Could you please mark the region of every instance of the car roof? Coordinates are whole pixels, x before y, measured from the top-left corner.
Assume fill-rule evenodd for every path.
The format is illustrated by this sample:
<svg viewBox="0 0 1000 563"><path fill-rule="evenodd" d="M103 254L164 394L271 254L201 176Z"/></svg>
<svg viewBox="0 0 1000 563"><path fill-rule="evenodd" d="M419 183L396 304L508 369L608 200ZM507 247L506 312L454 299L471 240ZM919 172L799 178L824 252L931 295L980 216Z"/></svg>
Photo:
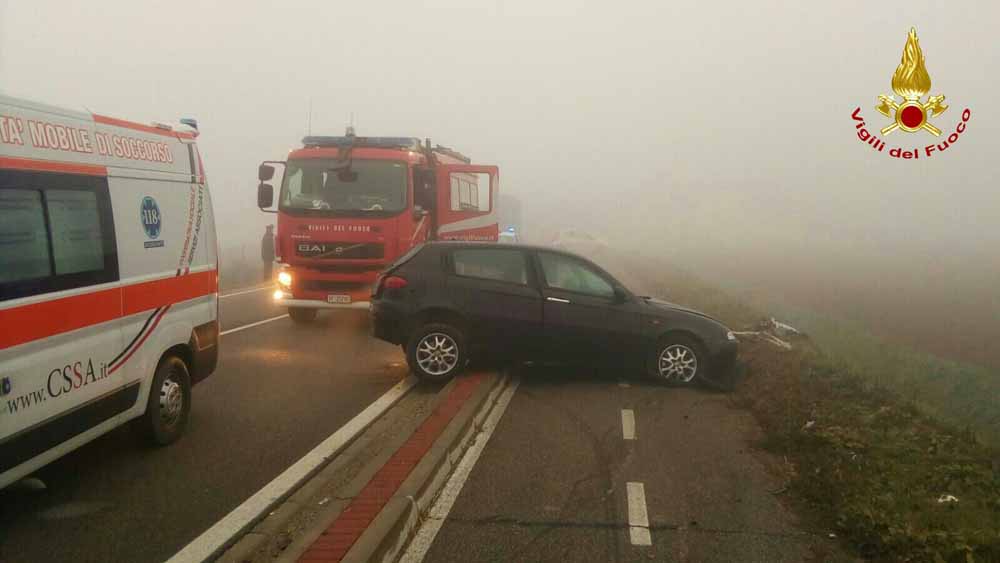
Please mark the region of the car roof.
<svg viewBox="0 0 1000 563"><path fill-rule="evenodd" d="M434 241L426 242L425 246L429 247L452 248L484 248L511 249L553 252L577 256L576 254L559 248L545 246L516 243L505 243L482 241L461 241L451 240L449 241Z"/></svg>
<svg viewBox="0 0 1000 563"><path fill-rule="evenodd" d="M423 244L426 247L437 249L469 248L478 249L482 248L501 249L512 249L530 251L541 251L560 254L570 256L592 264L598 265L591 260L579 254L559 248L549 246L513 243L505 243L485 241L461 241L452 240L448 241L429 241Z"/></svg>

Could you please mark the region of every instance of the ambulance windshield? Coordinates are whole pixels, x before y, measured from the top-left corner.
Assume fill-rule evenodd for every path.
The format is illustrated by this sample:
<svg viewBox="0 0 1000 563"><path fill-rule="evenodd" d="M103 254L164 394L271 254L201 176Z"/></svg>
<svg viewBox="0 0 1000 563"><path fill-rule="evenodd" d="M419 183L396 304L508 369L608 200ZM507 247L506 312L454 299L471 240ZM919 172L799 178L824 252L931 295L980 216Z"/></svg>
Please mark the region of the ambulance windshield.
<svg viewBox="0 0 1000 563"><path fill-rule="evenodd" d="M335 161L323 159L309 159L288 162L281 191L281 210L339 214L381 214L398 213L407 207L407 193L406 164L401 162L378 160L354 160L349 170L334 170Z"/></svg>

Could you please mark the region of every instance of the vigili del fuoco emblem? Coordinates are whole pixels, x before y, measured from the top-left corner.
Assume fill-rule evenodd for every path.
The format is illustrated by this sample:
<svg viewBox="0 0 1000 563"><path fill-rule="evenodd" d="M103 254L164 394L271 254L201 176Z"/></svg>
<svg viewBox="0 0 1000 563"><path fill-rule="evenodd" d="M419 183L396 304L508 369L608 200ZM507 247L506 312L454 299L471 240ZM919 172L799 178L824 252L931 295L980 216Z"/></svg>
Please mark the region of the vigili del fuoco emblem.
<svg viewBox="0 0 1000 563"><path fill-rule="evenodd" d="M911 27L904 48L902 58L892 77L892 90L903 99L902 103L897 103L894 96L879 95L876 109L885 116L894 119L893 123L881 129L882 135L887 135L898 128L906 132L914 132L925 130L936 136L940 136L941 130L929 123L929 118L938 116L949 108L944 103L945 95L931 95L925 102L920 99L931 90L931 79L926 68L924 55L919 44L915 29Z"/></svg>

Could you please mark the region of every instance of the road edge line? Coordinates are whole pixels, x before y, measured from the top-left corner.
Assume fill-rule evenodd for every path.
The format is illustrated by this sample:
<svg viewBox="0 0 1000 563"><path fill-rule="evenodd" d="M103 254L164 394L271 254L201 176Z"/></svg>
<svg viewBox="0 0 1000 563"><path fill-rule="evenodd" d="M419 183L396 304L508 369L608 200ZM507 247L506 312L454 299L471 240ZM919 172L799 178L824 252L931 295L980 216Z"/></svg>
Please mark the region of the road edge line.
<svg viewBox="0 0 1000 563"><path fill-rule="evenodd" d="M167 560L167 563L199 563L218 557L244 533L249 530L268 514L274 507L286 499L301 485L320 470L367 428L412 389L418 382L417 378L411 375L396 384L344 425L249 498Z"/></svg>
<svg viewBox="0 0 1000 563"><path fill-rule="evenodd" d="M239 289L235 291L228 293L223 294L219 293L219 298L222 299L242 295L258 292L274 288L274 284L265 284L267 285L258 286L250 288Z"/></svg>
<svg viewBox="0 0 1000 563"><path fill-rule="evenodd" d="M500 394L479 427L479 434L473 437L474 441L468 448L440 491L433 500L422 523L417 524L416 530L397 563L419 563L424 560L444 522L508 407L520 383L520 378L512 377L505 388L501 389Z"/></svg>
<svg viewBox="0 0 1000 563"><path fill-rule="evenodd" d="M258 326L288 317L287 313L282 315L247 324L220 332L219 337L223 336Z"/></svg>

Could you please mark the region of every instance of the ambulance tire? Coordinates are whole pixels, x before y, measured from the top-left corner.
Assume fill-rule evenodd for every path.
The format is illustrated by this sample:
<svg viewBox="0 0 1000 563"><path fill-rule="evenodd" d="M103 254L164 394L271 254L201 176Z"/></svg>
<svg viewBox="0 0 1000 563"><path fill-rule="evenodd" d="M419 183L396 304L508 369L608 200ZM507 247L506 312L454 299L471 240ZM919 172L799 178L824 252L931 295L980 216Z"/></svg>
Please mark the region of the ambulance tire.
<svg viewBox="0 0 1000 563"><path fill-rule="evenodd" d="M310 323L316 319L317 315L317 309L294 307L288 307L288 314L295 323L305 324L306 323Z"/></svg>
<svg viewBox="0 0 1000 563"><path fill-rule="evenodd" d="M145 414L134 422L147 443L154 446L165 446L174 442L183 434L189 418L191 407L191 382L188 367L183 360L174 355L166 355L159 361L150 389Z"/></svg>

